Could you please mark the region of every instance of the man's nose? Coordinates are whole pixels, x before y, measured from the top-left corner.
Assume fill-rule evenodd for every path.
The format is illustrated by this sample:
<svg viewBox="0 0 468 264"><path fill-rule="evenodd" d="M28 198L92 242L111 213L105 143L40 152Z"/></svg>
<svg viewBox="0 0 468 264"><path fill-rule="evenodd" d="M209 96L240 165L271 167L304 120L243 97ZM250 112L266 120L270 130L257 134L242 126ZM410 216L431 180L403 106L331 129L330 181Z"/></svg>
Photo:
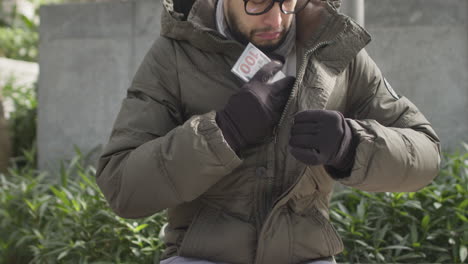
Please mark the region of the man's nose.
<svg viewBox="0 0 468 264"><path fill-rule="evenodd" d="M280 3L276 2L275 1L274 5L270 11L264 14L264 23L273 28L280 28L282 24L282 13L280 7Z"/></svg>

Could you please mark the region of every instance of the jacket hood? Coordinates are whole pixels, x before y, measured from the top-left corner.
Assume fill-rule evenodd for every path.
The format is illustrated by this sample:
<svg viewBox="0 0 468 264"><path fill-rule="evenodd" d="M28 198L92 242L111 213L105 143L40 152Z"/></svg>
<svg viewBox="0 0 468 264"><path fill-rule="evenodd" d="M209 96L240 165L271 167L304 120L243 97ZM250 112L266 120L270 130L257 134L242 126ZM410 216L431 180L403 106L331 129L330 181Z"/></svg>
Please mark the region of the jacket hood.
<svg viewBox="0 0 468 264"><path fill-rule="evenodd" d="M180 41L186 41L195 47L201 50L219 53L225 53L232 56L239 56L243 49L243 45L237 42L227 39L216 30L215 11L217 0L163 0L164 10L161 17L161 36Z"/></svg>
<svg viewBox="0 0 468 264"><path fill-rule="evenodd" d="M321 60L328 66L338 73L343 70L362 48L366 46L371 40L370 35L360 26L338 10L341 4L341 0L311 0L307 8L295 16L297 28L296 34L297 44L305 50L311 49L319 43L327 43L326 47L321 49L317 56ZM163 0L164 9L161 21L161 35L175 40L185 41L202 50L223 53L233 56L239 56L245 46L238 42L227 39L218 32L216 28L215 11L217 0Z"/></svg>

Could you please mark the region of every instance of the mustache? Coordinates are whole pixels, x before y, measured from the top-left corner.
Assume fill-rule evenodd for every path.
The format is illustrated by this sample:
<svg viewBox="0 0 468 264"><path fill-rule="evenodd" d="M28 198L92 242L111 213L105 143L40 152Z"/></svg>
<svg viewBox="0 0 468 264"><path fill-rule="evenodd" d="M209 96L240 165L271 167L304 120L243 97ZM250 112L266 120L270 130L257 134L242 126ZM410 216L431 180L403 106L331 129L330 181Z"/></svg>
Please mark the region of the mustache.
<svg viewBox="0 0 468 264"><path fill-rule="evenodd" d="M265 27L267 28L256 29L252 30L251 33L252 34L264 33L273 32L279 32L283 33L285 29L284 27L277 28L269 27Z"/></svg>

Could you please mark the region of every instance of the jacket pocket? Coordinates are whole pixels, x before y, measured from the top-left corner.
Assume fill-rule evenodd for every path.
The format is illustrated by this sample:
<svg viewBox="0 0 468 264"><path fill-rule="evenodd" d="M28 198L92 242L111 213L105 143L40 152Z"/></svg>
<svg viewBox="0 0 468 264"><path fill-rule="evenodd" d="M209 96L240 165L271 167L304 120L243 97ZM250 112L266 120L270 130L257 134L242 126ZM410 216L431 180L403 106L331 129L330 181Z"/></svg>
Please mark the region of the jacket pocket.
<svg viewBox="0 0 468 264"><path fill-rule="evenodd" d="M291 210L292 233L293 249L293 263L300 263L314 259L332 256L340 253L343 249L343 244L336 230L332 225L315 206L305 213L298 213Z"/></svg>
<svg viewBox="0 0 468 264"><path fill-rule="evenodd" d="M217 262L240 263L252 263L255 255L256 241L256 233L255 228L251 224L229 215L225 213L221 210L205 206L198 212L184 237L179 253L180 256L199 258Z"/></svg>

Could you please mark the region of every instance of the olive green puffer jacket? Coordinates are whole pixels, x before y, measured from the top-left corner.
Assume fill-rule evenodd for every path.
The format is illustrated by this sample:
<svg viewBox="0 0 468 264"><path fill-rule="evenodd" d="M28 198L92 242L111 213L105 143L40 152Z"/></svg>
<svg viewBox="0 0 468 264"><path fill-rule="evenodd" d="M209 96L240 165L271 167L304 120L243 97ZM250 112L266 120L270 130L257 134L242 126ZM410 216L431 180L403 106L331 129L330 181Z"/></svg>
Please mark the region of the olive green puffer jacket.
<svg viewBox="0 0 468 264"><path fill-rule="evenodd" d="M300 13L296 19L306 16L317 16L312 32L297 31L297 79L273 140L247 149L236 155L228 145L215 121L215 111L223 108L230 96L238 92L243 83L230 70L245 47L237 42L226 39L217 32L214 18L215 0L197 0L185 15L179 11L171 0L165 0L165 10L162 15L161 34L145 57L123 102L108 143L100 159L97 174L97 182L115 213L124 218L145 217L168 208L169 224L165 231L166 257L178 255L228 263L293 264L338 254L344 249L341 240L330 222L328 213L329 201L335 181L354 188L371 192L404 192L415 191L430 183L437 174L439 166L439 141L429 122L407 98L396 96L384 79L377 66L363 49L370 40L368 33L347 17L339 13L330 1L313 0L314 5ZM359 141L351 174L343 179L334 179L320 166L307 166L298 161L289 153L288 140L293 114L308 109L327 109L341 111L351 122L353 131Z"/></svg>

